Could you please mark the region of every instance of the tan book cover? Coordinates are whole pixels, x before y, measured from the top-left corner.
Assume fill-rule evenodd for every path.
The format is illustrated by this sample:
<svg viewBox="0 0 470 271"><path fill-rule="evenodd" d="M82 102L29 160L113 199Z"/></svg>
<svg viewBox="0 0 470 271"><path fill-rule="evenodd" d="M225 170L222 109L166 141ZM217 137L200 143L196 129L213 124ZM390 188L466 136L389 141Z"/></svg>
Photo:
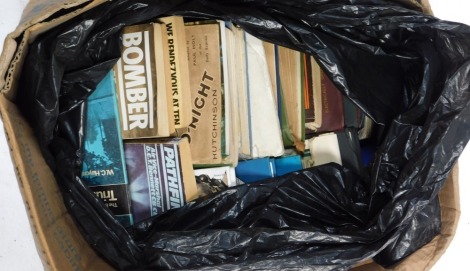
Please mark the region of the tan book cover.
<svg viewBox="0 0 470 271"><path fill-rule="evenodd" d="M276 59L275 44L269 42L263 41L263 45L265 52L266 56L266 60L268 64L268 68L271 81L274 100L276 105L278 104L278 97L277 88L278 90L276 75Z"/></svg>
<svg viewBox="0 0 470 271"><path fill-rule="evenodd" d="M222 132L221 128L223 104L222 94L221 53L219 23L215 23L196 24L185 25L186 37L186 43L188 58L190 77L190 84L192 103L192 121L188 128L188 132L184 135L190 139L191 152L193 160L193 164L220 164L222 161L222 151L221 144Z"/></svg>
<svg viewBox="0 0 470 271"><path fill-rule="evenodd" d="M154 137L168 137L172 131L169 124L168 115L168 106L166 97L165 84L164 78L157 76L164 70L161 70L163 61L161 50L162 44L155 38L161 35L161 26L158 24L145 24L125 27L122 36L122 47L121 58L117 63L114 69L119 106L122 134L123 139Z"/></svg>
<svg viewBox="0 0 470 271"><path fill-rule="evenodd" d="M167 86L170 84L166 76L159 76L167 74L168 68L165 62L166 48L168 48L168 44L164 30L164 25L156 23L154 25L154 38L155 60L155 72L157 76L157 90L162 90L157 92L157 108L159 108L157 116L158 118L158 133L159 137L166 137L166 135L174 135L175 133L174 116L172 112L172 94Z"/></svg>
<svg viewBox="0 0 470 271"><path fill-rule="evenodd" d="M166 74L167 89L171 102L171 114L174 119L174 125L177 130L182 129L190 125L192 119L191 114L191 95L189 77L189 71L187 54L186 49L186 36L183 18L178 16L171 16L158 19L163 25L164 37L166 41L164 50L166 66L165 76Z"/></svg>
<svg viewBox="0 0 470 271"><path fill-rule="evenodd" d="M279 61L279 71L282 94L283 101L285 105L288 125L288 127L282 127L284 133L290 133L294 137L292 141L301 140L303 137L303 128L304 124L302 119L303 107L302 103L304 102L303 98L301 66L301 52L284 47L278 45Z"/></svg>
<svg viewBox="0 0 470 271"><path fill-rule="evenodd" d="M238 107L238 101L240 70L238 67L241 60L239 54L241 50L238 46L235 33L236 26L230 24L230 27L225 27L227 64L228 74L228 81L230 85L228 89L224 87L225 106L224 111L225 115L225 119L229 119L229 122L225 121L225 134L230 133L229 137L225 136L225 142L229 149L229 152L224 152L223 164L231 165L232 167L236 167L238 163L240 143L240 125ZM226 110L228 106L230 110Z"/></svg>
<svg viewBox="0 0 470 271"><path fill-rule="evenodd" d="M247 72L246 61L246 50L244 34L244 29L234 27L233 30L235 42L236 51L237 55L236 61L237 77L237 107L239 131L239 139L240 143L239 150L239 154L241 158L247 158L251 157L250 125L249 119L248 100Z"/></svg>

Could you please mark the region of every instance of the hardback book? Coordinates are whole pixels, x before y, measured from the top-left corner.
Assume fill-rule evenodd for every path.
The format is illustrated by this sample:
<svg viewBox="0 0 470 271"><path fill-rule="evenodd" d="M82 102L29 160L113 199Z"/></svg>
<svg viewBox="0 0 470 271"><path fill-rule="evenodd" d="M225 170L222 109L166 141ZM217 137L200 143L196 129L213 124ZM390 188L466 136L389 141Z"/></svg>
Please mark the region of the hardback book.
<svg viewBox="0 0 470 271"><path fill-rule="evenodd" d="M321 106L315 106L315 101L321 101L321 83L319 79L314 77L314 73L315 75L319 71L315 70L321 68L313 63L315 61L312 56L306 56L309 58L305 60L306 64L305 71L305 87L303 88L304 92L305 114L305 121L306 125L313 125L315 130L321 126Z"/></svg>
<svg viewBox="0 0 470 271"><path fill-rule="evenodd" d="M88 97L83 159L83 164L81 176L84 182L105 204L111 211L119 222L126 227L133 224L133 219L130 209L130 202L122 139L120 129L119 115L113 73L110 71L98 85L93 93Z"/></svg>
<svg viewBox="0 0 470 271"><path fill-rule="evenodd" d="M174 125L174 116L172 112L170 97L167 92L164 50L165 44L167 41L163 34L162 25L157 23L152 23L125 27L122 34L122 46L121 57L114 68L117 87L122 134L123 139L159 137L167 137L175 132Z"/></svg>
<svg viewBox="0 0 470 271"><path fill-rule="evenodd" d="M280 86L281 89L279 98L283 101L280 102L282 133L285 146L291 146L298 145L305 137L305 123L304 118L305 114L304 110L304 94L303 89L304 85L303 80L305 76L303 73L304 59L303 55L298 51L287 48L286 47L278 46L278 63Z"/></svg>
<svg viewBox="0 0 470 271"><path fill-rule="evenodd" d="M186 35L183 18L178 16L171 16L169 17L160 18L159 20L163 25L163 33L166 40L164 44L164 57L166 64L165 71L167 86L167 92L170 93L171 107L171 111L173 115L175 128L177 131L186 128L190 125L192 120L191 111L191 95L189 77L189 69L186 48Z"/></svg>
<svg viewBox="0 0 470 271"><path fill-rule="evenodd" d="M209 21L207 22L193 22L185 24L186 40L186 47L189 65L192 113L192 121L188 128L187 132L183 136L188 138L190 142L193 164L198 165L206 165L221 164L223 160L223 154L226 149L224 145L226 140L224 129L226 126L224 122L224 87L225 87L222 58L222 44L223 39L221 33L224 29L219 21Z"/></svg>
<svg viewBox="0 0 470 271"><path fill-rule="evenodd" d="M333 162L344 166L352 170L358 174L360 174L362 168L361 157L361 150L358 136L357 129L353 128L345 128L344 130L337 132L325 133L318 135L306 140L306 145L311 155L312 166L317 166Z"/></svg>
<svg viewBox="0 0 470 271"><path fill-rule="evenodd" d="M311 68L310 69L312 76L311 75L312 83L312 87L306 88L304 89L305 93L305 121L306 133L311 133L316 131L321 127L322 121L322 94L321 69L312 55L310 59Z"/></svg>
<svg viewBox="0 0 470 271"><path fill-rule="evenodd" d="M230 187L238 185L235 173L235 171L234 167L228 166L222 166L218 167L204 168L199 169L195 169L194 172L196 177L203 175L205 175L209 178L211 179L215 179L219 180L225 184L226 186Z"/></svg>
<svg viewBox="0 0 470 271"><path fill-rule="evenodd" d="M314 107L321 108L321 124L319 125L306 122L305 125L307 129L306 133L317 133L338 131L344 128L344 119L343 96L334 84L320 68L316 62L312 61L314 67L312 70L314 80L320 80L320 84L314 84L314 87L320 87L321 97L320 101L314 100Z"/></svg>
<svg viewBox="0 0 470 271"><path fill-rule="evenodd" d="M250 152L249 157L254 158L280 156L284 153L284 148L280 125L278 119L277 107L274 100L271 79L268 65L262 41L259 39L245 32L246 59L247 87L249 127Z"/></svg>
<svg viewBox="0 0 470 271"><path fill-rule="evenodd" d="M174 138L170 139L154 139L146 141L125 141L124 145L126 166L129 182L129 186L131 202L131 209L135 222L139 222L152 216L160 214L170 209L182 207L187 202L196 199L198 196L194 172L192 166L191 155L188 141L184 138Z"/></svg>

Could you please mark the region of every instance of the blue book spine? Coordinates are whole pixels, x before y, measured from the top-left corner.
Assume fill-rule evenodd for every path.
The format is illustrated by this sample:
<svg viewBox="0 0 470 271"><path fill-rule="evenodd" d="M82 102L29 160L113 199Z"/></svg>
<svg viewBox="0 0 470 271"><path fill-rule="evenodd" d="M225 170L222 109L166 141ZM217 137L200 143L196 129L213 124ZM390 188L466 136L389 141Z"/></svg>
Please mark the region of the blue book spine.
<svg viewBox="0 0 470 271"><path fill-rule="evenodd" d="M280 176L297 171L301 170L303 169L302 165L302 161L300 155L291 155L293 156L288 156L276 158L275 157L274 162L276 170L276 176Z"/></svg>
<svg viewBox="0 0 470 271"><path fill-rule="evenodd" d="M130 201L128 189L128 183L125 162L123 144L121 133L117 100L113 73L109 72L105 77L98 85L93 93L89 96L88 101L84 147L84 152L82 174L82 179L87 186L105 203L112 212L117 220L125 227L129 226L133 224L133 219L130 210Z"/></svg>
<svg viewBox="0 0 470 271"><path fill-rule="evenodd" d="M236 177L246 183L250 183L255 182L274 177L276 176L276 172L274 164L273 159L269 158L260 158L256 159L241 161L240 160L235 170Z"/></svg>
<svg viewBox="0 0 470 271"><path fill-rule="evenodd" d="M290 156L281 157L273 158L262 158L240 161L235 169L236 177L246 183L250 183L264 180L269 178L281 176L290 173L301 170L303 169L302 164L302 160L300 155L294 155Z"/></svg>

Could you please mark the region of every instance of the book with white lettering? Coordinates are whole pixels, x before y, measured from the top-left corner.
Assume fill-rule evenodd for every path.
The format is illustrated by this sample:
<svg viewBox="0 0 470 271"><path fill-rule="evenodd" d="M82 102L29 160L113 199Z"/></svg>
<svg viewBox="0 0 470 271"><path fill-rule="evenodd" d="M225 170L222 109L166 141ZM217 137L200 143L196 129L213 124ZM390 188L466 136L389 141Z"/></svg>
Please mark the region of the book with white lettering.
<svg viewBox="0 0 470 271"><path fill-rule="evenodd" d="M117 98L114 83L113 73L109 72L105 77L98 85L93 93L88 97L87 104L87 112L83 158L83 164L81 177L84 182L95 194L99 198L103 201L122 225L126 227L132 225L133 220L130 211L130 201L128 191L128 183L124 158L124 153L122 140L120 132L120 126L118 115Z"/></svg>
<svg viewBox="0 0 470 271"><path fill-rule="evenodd" d="M173 114L174 120L174 125L177 131L186 128L190 125L192 120L191 113L191 95L189 79L189 71L187 54L186 49L186 35L184 25L183 17L175 16L171 16L157 19L163 24L164 36L167 42L164 43L164 52L166 65L165 69L165 73L167 85L167 91L171 101L171 114Z"/></svg>
<svg viewBox="0 0 470 271"><path fill-rule="evenodd" d="M175 132L174 117L172 110L172 101L170 96L167 92L167 85L165 75L165 56L163 48L167 47L168 40L164 36L161 24L156 23L154 24L148 24L129 26L124 28L122 35L122 46L121 57L114 68L115 72L116 87L118 93L119 109L121 122L122 136L125 139L159 137L167 137Z"/></svg>
<svg viewBox="0 0 470 271"><path fill-rule="evenodd" d="M196 199L198 195L193 168L192 169L191 155L188 142L186 138L175 138L171 139L156 139L141 141L125 141L124 145L126 164L129 182L129 187L131 198L131 210L135 222L139 222L148 218L162 213L170 209L182 207L187 202Z"/></svg>

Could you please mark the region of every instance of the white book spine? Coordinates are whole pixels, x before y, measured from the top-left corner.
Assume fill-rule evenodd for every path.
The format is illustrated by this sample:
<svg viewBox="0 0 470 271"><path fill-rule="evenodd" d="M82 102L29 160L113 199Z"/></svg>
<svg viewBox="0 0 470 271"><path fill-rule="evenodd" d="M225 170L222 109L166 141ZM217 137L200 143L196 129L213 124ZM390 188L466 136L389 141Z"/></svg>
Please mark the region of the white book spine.
<svg viewBox="0 0 470 271"><path fill-rule="evenodd" d="M251 119L252 153L252 158L257 158L271 156L281 156L284 152L280 125L278 119L278 115L273 95L272 88L265 51L261 40L245 32L247 55L248 83L249 95L249 107L252 109L250 119Z"/></svg>

